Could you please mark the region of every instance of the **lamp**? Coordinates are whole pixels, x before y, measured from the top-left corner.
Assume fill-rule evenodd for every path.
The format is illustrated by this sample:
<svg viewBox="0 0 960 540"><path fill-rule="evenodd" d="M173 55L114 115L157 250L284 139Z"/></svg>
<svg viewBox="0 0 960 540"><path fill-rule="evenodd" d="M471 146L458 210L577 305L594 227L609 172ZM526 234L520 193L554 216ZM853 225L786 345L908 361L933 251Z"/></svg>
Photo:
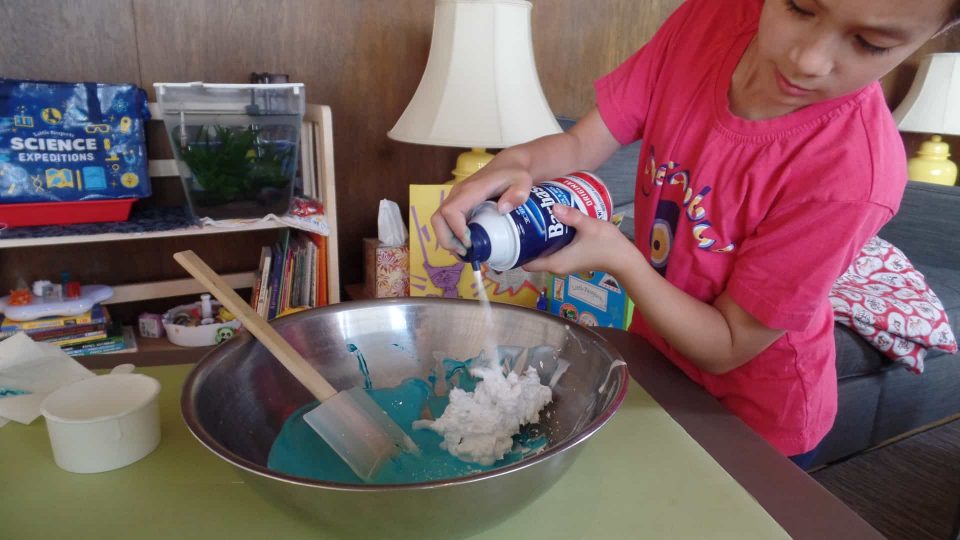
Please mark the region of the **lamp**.
<svg viewBox="0 0 960 540"><path fill-rule="evenodd" d="M923 142L917 156L908 161L908 175L910 179L946 185L954 185L957 177L957 165L949 160L949 147L942 139L942 135L960 135L960 53L934 53L925 57L919 67L918 72L906 97L893 114L901 131L927 133L934 134L931 139Z"/></svg>
<svg viewBox="0 0 960 540"><path fill-rule="evenodd" d="M461 181L478 170L493 157L485 148L503 148L561 131L541 88L534 60L530 21L531 3L524 0L436 0L430 51L424 73L415 94L394 127L387 134L391 139L418 144L473 148L459 156L451 182Z"/></svg>

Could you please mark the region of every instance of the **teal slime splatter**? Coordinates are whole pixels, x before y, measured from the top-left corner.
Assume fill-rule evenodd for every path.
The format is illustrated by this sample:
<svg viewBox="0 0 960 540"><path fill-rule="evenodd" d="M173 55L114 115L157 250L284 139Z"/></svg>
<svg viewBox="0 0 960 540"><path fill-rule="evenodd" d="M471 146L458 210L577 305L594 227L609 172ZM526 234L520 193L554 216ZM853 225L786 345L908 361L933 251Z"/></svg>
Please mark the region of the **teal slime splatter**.
<svg viewBox="0 0 960 540"><path fill-rule="evenodd" d="M462 389L468 392L473 392L480 379L471 375L469 371L475 359L471 358L464 361L452 359L444 359L442 362L443 368L445 372L444 377L448 384Z"/></svg>
<svg viewBox="0 0 960 540"><path fill-rule="evenodd" d="M363 355L354 344L348 344L348 351L354 353L358 361L359 368L364 380L364 389L372 389L373 387L368 367L365 359Z"/></svg>
<svg viewBox="0 0 960 540"><path fill-rule="evenodd" d="M424 411L428 409L434 418L440 417L448 402L447 398L435 396L427 382L420 379L407 379L397 387L381 389L366 389L368 393L407 434L414 440L421 450L420 456L402 453L385 465L370 483L381 484L413 483L461 477L508 465L545 446L546 438L541 434L526 429L514 437L518 444L513 451L490 467L462 461L440 447L441 437L433 431L425 429L417 430L411 428L413 421L427 416ZM303 415L317 406L320 402L314 402L300 408L288 417L271 449L267 464L270 469L287 474L316 480L347 483L363 483L342 460L302 419ZM469 376L465 371L461 375L461 383ZM453 368L464 367L454 365L457 361L450 361Z"/></svg>

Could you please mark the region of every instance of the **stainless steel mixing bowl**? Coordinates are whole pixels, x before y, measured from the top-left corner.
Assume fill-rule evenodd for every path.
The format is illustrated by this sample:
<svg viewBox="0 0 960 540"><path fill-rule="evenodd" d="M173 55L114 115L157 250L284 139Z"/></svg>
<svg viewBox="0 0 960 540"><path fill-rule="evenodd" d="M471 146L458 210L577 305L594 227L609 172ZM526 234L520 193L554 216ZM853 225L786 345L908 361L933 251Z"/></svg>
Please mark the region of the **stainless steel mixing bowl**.
<svg viewBox="0 0 960 540"><path fill-rule="evenodd" d="M186 379L181 399L182 414L190 430L208 449L235 466L272 502L316 519L324 532L356 538L447 538L468 536L496 524L534 500L554 483L573 462L584 442L610 419L621 404L627 388L628 371L614 362L622 358L607 342L592 331L535 310L494 303L492 312L498 344L554 352L571 365L554 386L554 400L541 422L549 441L546 450L512 465L475 475L443 481L396 485L342 484L316 481L275 472L266 467L269 450L289 413L314 399L260 344L245 334L228 341L205 356ZM288 316L274 322L274 327L339 390L364 384L357 359L347 348L350 343L363 353L375 388L394 386L409 377L427 378L439 358L465 359L477 355L487 341L484 313L477 301L403 298L344 303Z"/></svg>

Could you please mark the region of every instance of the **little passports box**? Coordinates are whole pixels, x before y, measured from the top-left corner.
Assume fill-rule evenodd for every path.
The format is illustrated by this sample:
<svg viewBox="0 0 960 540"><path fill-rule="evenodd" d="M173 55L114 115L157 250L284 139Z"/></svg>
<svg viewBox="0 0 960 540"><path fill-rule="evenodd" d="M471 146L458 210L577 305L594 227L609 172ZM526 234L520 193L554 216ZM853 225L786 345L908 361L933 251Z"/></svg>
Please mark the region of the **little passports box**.
<svg viewBox="0 0 960 540"><path fill-rule="evenodd" d="M149 117L144 91L132 84L72 83L0 79L0 203L58 202L147 197L151 194L144 137L144 123Z"/></svg>
<svg viewBox="0 0 960 540"><path fill-rule="evenodd" d="M623 329L627 329L632 318L633 302L612 275L602 272L584 272L566 276L552 275L552 285L548 293L549 311L553 314L585 326L609 327Z"/></svg>

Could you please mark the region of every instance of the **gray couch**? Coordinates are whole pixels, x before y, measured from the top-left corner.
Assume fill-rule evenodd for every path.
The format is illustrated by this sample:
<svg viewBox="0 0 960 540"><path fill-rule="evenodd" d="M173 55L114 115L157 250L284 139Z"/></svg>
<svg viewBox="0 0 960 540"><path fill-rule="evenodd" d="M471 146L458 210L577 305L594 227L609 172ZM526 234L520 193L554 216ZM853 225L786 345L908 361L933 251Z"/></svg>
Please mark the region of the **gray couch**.
<svg viewBox="0 0 960 540"><path fill-rule="evenodd" d="M860 337L842 325L836 325L839 408L835 425L826 439L815 464L823 464L843 458L886 440L945 418L960 413L960 357L932 350L925 359L925 373L916 375L889 361ZM926 278L928 284L943 302L955 335L960 335L960 221L955 217L960 209L960 188L913 182L909 182L898 214L879 232L879 236L897 246Z"/></svg>
<svg viewBox="0 0 960 540"><path fill-rule="evenodd" d="M864 340L843 325L836 324L839 409L835 425L824 442L814 465L840 460L893 437L960 413L960 357L933 350L925 359L925 373L917 375L890 361ZM901 249L927 279L929 285L943 302L955 334L960 336L960 188L910 182L897 216L878 235ZM596 172L611 191L616 211L626 215L620 229L633 238L632 214L639 142L620 150ZM561 125L567 128L572 122L561 118Z"/></svg>

